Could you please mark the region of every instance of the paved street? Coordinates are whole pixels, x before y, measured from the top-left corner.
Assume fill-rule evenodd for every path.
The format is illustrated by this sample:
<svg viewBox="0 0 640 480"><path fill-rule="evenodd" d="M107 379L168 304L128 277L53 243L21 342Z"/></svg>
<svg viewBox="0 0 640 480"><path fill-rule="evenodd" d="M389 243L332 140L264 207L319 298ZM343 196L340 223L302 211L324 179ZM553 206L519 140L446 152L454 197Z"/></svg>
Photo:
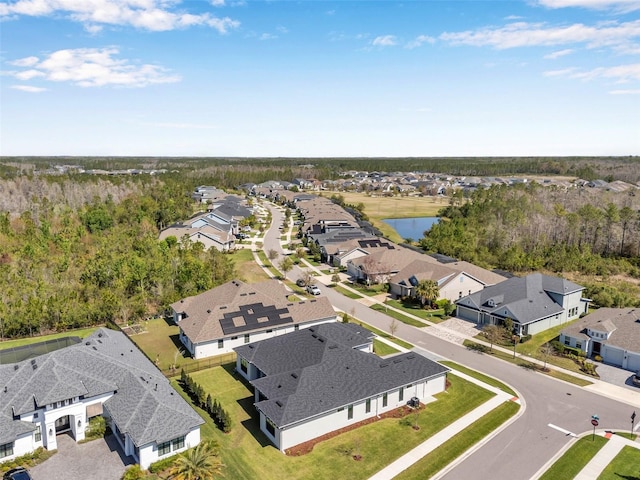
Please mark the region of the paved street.
<svg viewBox="0 0 640 480"><path fill-rule="evenodd" d="M520 418L499 433L441 478L449 480L467 480L471 478L491 478L495 480L530 479L551 458L569 442L572 437L548 425L552 424L577 434L590 431L590 416L597 413L600 417L600 427L604 429L629 429L629 417L633 410L640 407L640 396L632 397L635 402L633 406L611 399L589 390L575 386L485 355L477 353L428 333L436 327L417 328L400 323L396 332L396 336L417 346L454 361L471 367L505 381L517 390L526 409ZM359 302L348 298L329 288L322 288L323 294L327 296L335 307L382 330L388 331L392 318ZM265 249L273 248L280 252L279 232L272 228L265 240ZM282 223L282 214L272 207L274 226ZM293 280L300 275L300 271L296 266L287 276Z"/></svg>

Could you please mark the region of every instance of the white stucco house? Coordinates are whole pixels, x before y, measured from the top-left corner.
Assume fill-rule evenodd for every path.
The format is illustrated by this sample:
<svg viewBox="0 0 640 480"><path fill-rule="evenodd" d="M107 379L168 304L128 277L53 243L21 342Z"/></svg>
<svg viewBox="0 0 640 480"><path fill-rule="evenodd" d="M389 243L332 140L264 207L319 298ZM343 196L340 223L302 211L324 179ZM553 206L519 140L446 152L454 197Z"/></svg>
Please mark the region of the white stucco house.
<svg viewBox="0 0 640 480"><path fill-rule="evenodd" d="M433 400L432 396L445 390L447 368L416 353L411 352L384 359L371 353L372 332L353 324L329 323L235 348L237 359L236 370L254 386L255 406L259 413L261 430L280 451L285 452L296 445L395 409L416 398L423 403Z"/></svg>
<svg viewBox="0 0 640 480"><path fill-rule="evenodd" d="M289 301L290 293L282 283L274 279L252 284L247 284L238 280L234 280L197 295L183 299L171 305L174 321L180 328L180 339L192 356L197 359L233 352L234 348L244 344L269 338L323 323L337 321L337 315L328 299L323 296L297 301Z"/></svg>
<svg viewBox="0 0 640 480"><path fill-rule="evenodd" d="M593 355L600 355L603 362L636 372L640 369L640 308L600 308L582 318L561 331L559 341L563 344L582 351L589 357Z"/></svg>
<svg viewBox="0 0 640 480"><path fill-rule="evenodd" d="M153 462L193 447L200 442L200 425L205 422L172 387L167 379L122 333L106 329L99 329L81 343L16 363L0 365L0 463L31 452L40 447L50 450L57 448L57 436L68 433L77 441L83 440L90 418L101 415L106 419L126 455L131 457L145 469Z"/></svg>
<svg viewBox="0 0 640 480"><path fill-rule="evenodd" d="M589 300L582 297L583 287L564 279L535 273L524 277L514 277L462 298L456 302L458 317L480 325L495 324L502 324L506 318L510 318L514 324L515 335L532 335L576 319L582 314L588 311Z"/></svg>

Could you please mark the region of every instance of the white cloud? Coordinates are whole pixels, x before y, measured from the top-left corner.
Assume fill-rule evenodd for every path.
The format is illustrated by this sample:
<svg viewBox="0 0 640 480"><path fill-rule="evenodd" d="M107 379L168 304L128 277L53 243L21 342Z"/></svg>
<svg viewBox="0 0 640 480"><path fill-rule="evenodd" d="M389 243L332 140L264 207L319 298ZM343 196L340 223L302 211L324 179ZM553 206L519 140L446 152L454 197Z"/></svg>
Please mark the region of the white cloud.
<svg viewBox="0 0 640 480"><path fill-rule="evenodd" d="M214 7L220 7L225 6L225 0L211 0L210 4L211 3Z"/></svg>
<svg viewBox="0 0 640 480"><path fill-rule="evenodd" d="M285 34L289 32L289 31L286 27L282 26L277 26L276 29L279 33Z"/></svg>
<svg viewBox="0 0 640 480"><path fill-rule="evenodd" d="M219 33L223 34L239 26L239 22L228 17L220 18L214 16L207 12L196 15L174 9L175 5L179 4L181 0L18 0L11 3L0 3L0 17L15 15L40 16L59 14L67 15L70 19L84 24L86 29L91 33L95 33L99 25L108 25L129 26L152 31L163 31L189 27L195 25L206 26L216 29Z"/></svg>
<svg viewBox="0 0 640 480"><path fill-rule="evenodd" d="M371 43L375 46L393 46L397 45L397 38L393 35L385 35L383 36L379 36L374 39Z"/></svg>
<svg viewBox="0 0 640 480"><path fill-rule="evenodd" d="M537 0L539 5L554 9L572 7L576 7L601 10L608 9L625 12L633 11L640 9L640 0Z"/></svg>
<svg viewBox="0 0 640 480"><path fill-rule="evenodd" d="M28 57L9 62L8 63L14 66L21 67L28 67L36 65L39 61L38 57L32 56Z"/></svg>
<svg viewBox="0 0 640 480"><path fill-rule="evenodd" d="M114 58L119 54L119 49L112 47L99 49L91 48L69 49L56 51L36 63L31 65L33 68L27 70L6 72L8 74L23 80L39 77L49 81L68 82L83 87L117 86L128 87L142 87L155 84L180 82L180 76L170 73L165 69L159 66L150 64L138 64L125 59ZM11 63L24 62L24 58Z"/></svg>
<svg viewBox="0 0 640 480"><path fill-rule="evenodd" d="M545 59L555 59L571 54L575 50L571 49L563 49L565 50L561 50L553 52L544 56Z"/></svg>
<svg viewBox="0 0 640 480"><path fill-rule="evenodd" d="M608 92L609 94L614 95L640 95L640 89L628 89L624 90L622 89L620 90L613 90Z"/></svg>
<svg viewBox="0 0 640 480"><path fill-rule="evenodd" d="M503 18L508 21L513 21L522 19L523 17L516 15L510 15L506 17Z"/></svg>
<svg viewBox="0 0 640 480"><path fill-rule="evenodd" d="M84 29L89 33L93 35L95 35L103 30L104 27L99 25L85 24Z"/></svg>
<svg viewBox="0 0 640 480"><path fill-rule="evenodd" d="M626 83L630 81L640 81L640 63L636 64L632 64L620 65L612 67L600 67L586 71L575 68L545 72L544 76L553 76L557 77L561 76L574 79L578 79L587 81L599 78L611 79L616 83Z"/></svg>
<svg viewBox="0 0 640 480"><path fill-rule="evenodd" d="M43 92L47 90L46 88L32 86L24 85L12 85L10 88L30 93L39 93Z"/></svg>
<svg viewBox="0 0 640 480"><path fill-rule="evenodd" d="M435 38L427 35L420 35L413 40L407 43L406 48L413 49L421 46L425 43L433 44L436 40Z"/></svg>
<svg viewBox="0 0 640 480"><path fill-rule="evenodd" d="M268 33L264 33L260 35L259 40L263 41L268 40L272 40L278 38L278 36L273 34Z"/></svg>
<svg viewBox="0 0 640 480"><path fill-rule="evenodd" d="M575 24L564 26L549 26L543 23L536 23L516 22L497 28L490 27L460 32L446 32L440 35L440 39L455 45L490 46L499 49L534 46L552 46L569 44L584 43L589 48L604 47L619 48L633 44L633 40L640 37L640 20L620 23L614 21L592 26L581 24Z"/></svg>

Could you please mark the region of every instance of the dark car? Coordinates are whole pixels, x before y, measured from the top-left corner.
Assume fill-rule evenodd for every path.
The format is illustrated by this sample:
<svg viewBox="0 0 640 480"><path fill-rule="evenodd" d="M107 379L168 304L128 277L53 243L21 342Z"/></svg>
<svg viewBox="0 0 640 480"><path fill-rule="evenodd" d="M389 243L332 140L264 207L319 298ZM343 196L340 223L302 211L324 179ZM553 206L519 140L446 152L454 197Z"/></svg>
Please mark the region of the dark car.
<svg viewBox="0 0 640 480"><path fill-rule="evenodd" d="M22 467L18 467L10 470L3 474L3 480L32 480L32 477L26 469Z"/></svg>
<svg viewBox="0 0 640 480"><path fill-rule="evenodd" d="M632 381L633 385L640 387L640 370L638 370L632 377Z"/></svg>

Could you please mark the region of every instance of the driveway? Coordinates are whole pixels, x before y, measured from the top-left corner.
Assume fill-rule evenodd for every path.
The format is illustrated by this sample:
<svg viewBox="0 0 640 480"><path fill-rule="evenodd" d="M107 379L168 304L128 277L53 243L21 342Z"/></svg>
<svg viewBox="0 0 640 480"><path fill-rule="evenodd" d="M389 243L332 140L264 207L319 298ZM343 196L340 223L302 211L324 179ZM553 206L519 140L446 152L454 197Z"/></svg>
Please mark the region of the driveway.
<svg viewBox="0 0 640 480"><path fill-rule="evenodd" d="M596 363L597 367L597 372L600 377L600 380L619 386L626 387L634 390L640 392L640 388L633 385L631 379L634 372L602 363Z"/></svg>
<svg viewBox="0 0 640 480"><path fill-rule="evenodd" d="M57 437L58 451L51 458L29 470L34 480L116 480L120 479L127 466L133 463L132 459L124 455L115 437L110 434L104 441L100 439L78 445L67 433Z"/></svg>

